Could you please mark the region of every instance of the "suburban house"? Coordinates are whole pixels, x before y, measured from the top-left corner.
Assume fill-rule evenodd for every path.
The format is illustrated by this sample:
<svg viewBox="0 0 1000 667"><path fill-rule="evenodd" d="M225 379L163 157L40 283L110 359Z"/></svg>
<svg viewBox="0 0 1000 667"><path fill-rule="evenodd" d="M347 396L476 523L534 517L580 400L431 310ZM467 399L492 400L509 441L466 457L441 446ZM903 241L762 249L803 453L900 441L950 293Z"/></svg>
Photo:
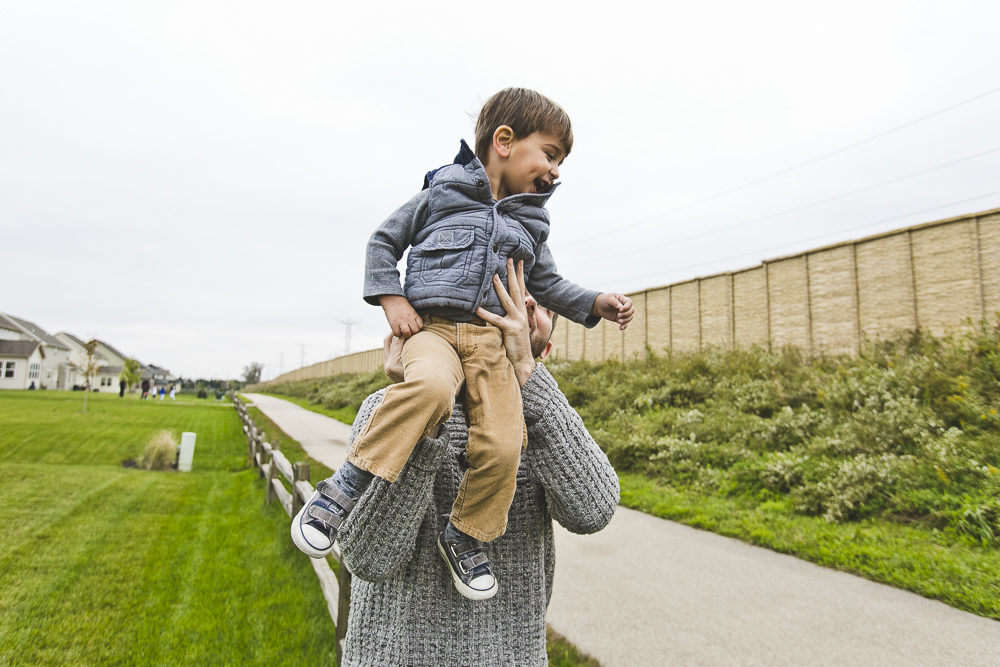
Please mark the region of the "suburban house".
<svg viewBox="0 0 1000 667"><path fill-rule="evenodd" d="M32 340L20 340L0 339L0 389L28 389L33 382L37 388L40 379L42 363L44 359L42 346L39 342Z"/></svg>
<svg viewBox="0 0 1000 667"><path fill-rule="evenodd" d="M84 371L88 355L85 342L73 334L62 332L50 335L32 322L0 312L0 389L53 389L68 390L85 388L87 381ZM119 384L127 356L108 343L95 339L94 357L100 368L91 383L91 391L119 391ZM141 379L150 381L152 386L168 386L179 379L166 369L153 365L140 364Z"/></svg>
<svg viewBox="0 0 1000 667"><path fill-rule="evenodd" d="M74 383L76 370L70 358L71 348L60 340L50 335L32 322L0 312L0 340L11 342L33 342L38 344L39 352L39 359L35 361L21 361L27 365L24 386L18 388L30 388L33 384L36 389L71 389ZM13 367L16 376L17 359L4 357L4 379L7 380L7 361L14 362ZM26 345L14 347L22 352L27 349Z"/></svg>

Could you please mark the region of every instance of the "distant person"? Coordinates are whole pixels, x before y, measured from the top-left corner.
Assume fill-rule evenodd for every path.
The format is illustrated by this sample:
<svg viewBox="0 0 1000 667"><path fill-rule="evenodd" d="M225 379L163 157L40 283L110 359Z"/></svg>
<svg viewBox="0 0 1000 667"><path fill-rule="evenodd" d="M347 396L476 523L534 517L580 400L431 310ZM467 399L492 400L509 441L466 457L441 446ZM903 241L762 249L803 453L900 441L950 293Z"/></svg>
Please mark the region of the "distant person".
<svg viewBox="0 0 1000 667"><path fill-rule="evenodd" d="M170 385L169 393L169 397L170 397L172 401L175 401L176 389L174 384Z"/></svg>
<svg viewBox="0 0 1000 667"><path fill-rule="evenodd" d="M161 385L159 388L159 400L163 402L165 395L165 390L164 386Z"/></svg>
<svg viewBox="0 0 1000 667"><path fill-rule="evenodd" d="M141 395L141 400L147 400L150 388L150 381L147 379L143 379L141 383L142 394Z"/></svg>
<svg viewBox="0 0 1000 667"><path fill-rule="evenodd" d="M625 329L635 313L631 300L622 294L591 291L560 277L548 247L549 213L544 207L556 188L560 165L573 146L570 118L563 109L546 97L528 89L510 88L496 93L482 106L476 125L476 154L463 141L454 163L427 173L423 190L389 217L373 234L367 247L364 299L382 307L394 335L406 339L401 352L405 380L387 390L381 403L359 431L341 468L325 483L292 524L294 544L312 558L322 558L332 549L337 529L375 476L395 483L418 441L450 418L459 392L468 424L467 467L447 522L438 539L438 550L450 570L456 589L468 599L487 600L499 591L498 578L484 545L506 534L508 512L517 487L516 476L527 435L517 371L505 351L502 331L496 324L507 312L494 288L516 270L540 305L591 329L604 318ZM397 265L409 247L405 286L401 286Z"/></svg>
<svg viewBox="0 0 1000 667"><path fill-rule="evenodd" d="M122 397L123 399L127 384L124 379L122 379L119 383L120 391L119 395L121 399Z"/></svg>

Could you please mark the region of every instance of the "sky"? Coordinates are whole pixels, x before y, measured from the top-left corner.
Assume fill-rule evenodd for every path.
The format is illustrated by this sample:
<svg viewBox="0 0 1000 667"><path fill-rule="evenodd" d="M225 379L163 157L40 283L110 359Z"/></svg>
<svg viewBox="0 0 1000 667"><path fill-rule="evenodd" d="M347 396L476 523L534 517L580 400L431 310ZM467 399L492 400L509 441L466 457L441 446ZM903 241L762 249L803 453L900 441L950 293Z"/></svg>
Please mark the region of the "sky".
<svg viewBox="0 0 1000 667"><path fill-rule="evenodd" d="M811 3L784 1L467 3L202 2L7 2L0 6L0 311L33 321L48 331L98 337L131 355L185 377L233 378L252 361L265 364L264 378L350 352L378 347L388 328L381 310L362 301L365 244L375 227L420 190L424 172L452 161L462 137L472 143L475 114L488 96L507 86L531 87L560 103L572 118L575 144L561 171L562 188L550 199L552 252L563 276L594 290L628 292L746 267L770 258L933 220L1000 207L1000 2L854 1Z"/></svg>

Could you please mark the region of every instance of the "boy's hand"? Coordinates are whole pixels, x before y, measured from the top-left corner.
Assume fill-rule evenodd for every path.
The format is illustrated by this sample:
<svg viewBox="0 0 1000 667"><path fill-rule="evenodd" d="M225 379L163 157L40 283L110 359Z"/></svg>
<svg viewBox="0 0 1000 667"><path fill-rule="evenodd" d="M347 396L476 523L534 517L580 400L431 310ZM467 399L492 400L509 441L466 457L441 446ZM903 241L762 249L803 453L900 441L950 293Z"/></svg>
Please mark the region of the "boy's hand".
<svg viewBox="0 0 1000 667"><path fill-rule="evenodd" d="M385 315L394 335L405 340L422 329L423 323L421 316L414 310L405 297L394 295L379 296L379 303L383 307Z"/></svg>
<svg viewBox="0 0 1000 667"><path fill-rule="evenodd" d="M632 301L627 296L617 293L601 293L595 300L591 314L599 316L610 321L618 323L620 330L624 330L632 319L634 315L634 309Z"/></svg>

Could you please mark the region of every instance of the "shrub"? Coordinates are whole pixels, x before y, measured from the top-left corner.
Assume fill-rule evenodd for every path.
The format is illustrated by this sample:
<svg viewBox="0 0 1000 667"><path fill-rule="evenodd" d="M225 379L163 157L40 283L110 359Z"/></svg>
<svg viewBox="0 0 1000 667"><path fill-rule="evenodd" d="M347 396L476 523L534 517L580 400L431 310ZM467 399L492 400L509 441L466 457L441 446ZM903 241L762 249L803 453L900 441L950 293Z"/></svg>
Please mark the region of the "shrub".
<svg viewBox="0 0 1000 667"><path fill-rule="evenodd" d="M201 399L205 399L209 396L208 395L207 391L204 389L199 389L197 393L197 398Z"/></svg>
<svg viewBox="0 0 1000 667"><path fill-rule="evenodd" d="M141 462L141 467L146 470L167 470L172 469L176 461L177 453L177 443L171 431L164 430L155 434L145 448Z"/></svg>

